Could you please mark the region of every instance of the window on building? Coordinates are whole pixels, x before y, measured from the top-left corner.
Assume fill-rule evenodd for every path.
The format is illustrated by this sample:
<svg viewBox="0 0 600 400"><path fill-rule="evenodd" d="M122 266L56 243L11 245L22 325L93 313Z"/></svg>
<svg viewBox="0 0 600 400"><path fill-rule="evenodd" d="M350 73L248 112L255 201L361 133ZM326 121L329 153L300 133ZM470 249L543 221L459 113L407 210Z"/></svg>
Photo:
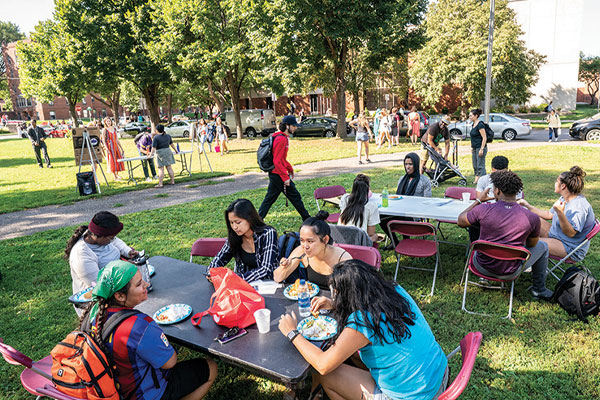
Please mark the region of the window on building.
<svg viewBox="0 0 600 400"><path fill-rule="evenodd" d="M68 107L69 103L68 99L65 98L66 104Z"/></svg>
<svg viewBox="0 0 600 400"><path fill-rule="evenodd" d="M310 112L313 113L318 113L318 95L313 94L311 95L310 96Z"/></svg>
<svg viewBox="0 0 600 400"><path fill-rule="evenodd" d="M95 100L94 97L91 97L91 101L93 104Z"/></svg>
<svg viewBox="0 0 600 400"><path fill-rule="evenodd" d="M83 105L87 104L85 97L84 99L83 97L82 102Z"/></svg>
<svg viewBox="0 0 600 400"><path fill-rule="evenodd" d="M55 105L54 104L54 101L50 101L48 104L51 106Z"/></svg>
<svg viewBox="0 0 600 400"><path fill-rule="evenodd" d="M49 113L50 119L54 119L52 120L56 119L56 115L54 111L50 111Z"/></svg>
<svg viewBox="0 0 600 400"><path fill-rule="evenodd" d="M20 95L19 96L17 99L17 106L20 107L31 107L32 105L31 99L29 98L25 98Z"/></svg>
<svg viewBox="0 0 600 400"><path fill-rule="evenodd" d="M273 109L273 101L271 97L269 96L270 97L266 97L266 108L269 109Z"/></svg>

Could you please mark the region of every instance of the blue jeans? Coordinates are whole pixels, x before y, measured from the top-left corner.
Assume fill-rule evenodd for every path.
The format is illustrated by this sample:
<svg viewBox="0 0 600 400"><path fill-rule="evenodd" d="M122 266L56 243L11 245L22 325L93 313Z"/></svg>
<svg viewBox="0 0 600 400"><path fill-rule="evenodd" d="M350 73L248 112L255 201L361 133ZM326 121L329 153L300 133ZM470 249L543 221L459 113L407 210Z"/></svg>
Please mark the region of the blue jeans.
<svg viewBox="0 0 600 400"><path fill-rule="evenodd" d="M558 136L558 129L560 128L555 128L549 127L549 140L552 140L553 138L553 133L556 140Z"/></svg>

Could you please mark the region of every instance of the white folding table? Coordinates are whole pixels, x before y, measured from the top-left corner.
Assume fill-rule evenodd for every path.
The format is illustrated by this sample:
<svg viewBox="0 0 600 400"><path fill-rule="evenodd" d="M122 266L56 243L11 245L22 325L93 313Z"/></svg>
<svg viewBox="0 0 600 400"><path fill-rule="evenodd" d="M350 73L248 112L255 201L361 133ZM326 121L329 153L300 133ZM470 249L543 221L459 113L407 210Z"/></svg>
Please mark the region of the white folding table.
<svg viewBox="0 0 600 400"><path fill-rule="evenodd" d="M456 222L460 214L474 202L472 201L465 202L460 200L445 198L424 197L412 196L399 196L399 199L388 199L388 207L379 207L379 212L380 216L394 216L416 218L427 219L444 220ZM379 194L373 194L372 201L377 201L381 206L381 198Z"/></svg>

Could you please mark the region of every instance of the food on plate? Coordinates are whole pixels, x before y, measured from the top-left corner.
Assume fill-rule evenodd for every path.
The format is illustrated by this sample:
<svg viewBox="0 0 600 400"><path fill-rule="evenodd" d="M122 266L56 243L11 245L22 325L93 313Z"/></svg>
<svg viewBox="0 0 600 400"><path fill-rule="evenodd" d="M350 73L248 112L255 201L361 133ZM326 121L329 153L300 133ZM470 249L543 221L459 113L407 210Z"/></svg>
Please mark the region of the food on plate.
<svg viewBox="0 0 600 400"><path fill-rule="evenodd" d="M304 325L301 330L302 334L306 337L310 339L315 339L327 337L332 335L336 333L336 328L335 324L323 318L309 318Z"/></svg>
<svg viewBox="0 0 600 400"><path fill-rule="evenodd" d="M287 290L287 294L292 297L297 297L299 293L300 283L300 279L298 279L293 283L295 284L290 285ZM316 289L316 285L313 284L309 282L306 283L309 287L309 292L311 297L315 295L317 291Z"/></svg>
<svg viewBox="0 0 600 400"><path fill-rule="evenodd" d="M167 312L160 314L156 316L157 321L162 322L167 322L171 321L170 314L169 316Z"/></svg>
<svg viewBox="0 0 600 400"><path fill-rule="evenodd" d="M311 312L311 313L314 318L318 318L319 314L319 313L318 309L317 311Z"/></svg>
<svg viewBox="0 0 600 400"><path fill-rule="evenodd" d="M86 299L91 299L92 297L92 290L91 290L87 291L87 292L83 294L83 298Z"/></svg>

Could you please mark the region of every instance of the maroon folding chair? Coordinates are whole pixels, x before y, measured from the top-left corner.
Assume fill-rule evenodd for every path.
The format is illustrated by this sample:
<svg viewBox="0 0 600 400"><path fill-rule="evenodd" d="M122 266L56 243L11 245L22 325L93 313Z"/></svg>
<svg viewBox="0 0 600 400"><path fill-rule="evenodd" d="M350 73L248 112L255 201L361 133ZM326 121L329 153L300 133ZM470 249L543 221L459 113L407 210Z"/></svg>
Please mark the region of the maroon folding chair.
<svg viewBox="0 0 600 400"><path fill-rule="evenodd" d="M397 259L396 272L395 270L394 281L396 281L400 260L399 254L411 257L422 258L436 256L436 261L434 269L413 267L404 267L402 268L434 272L433 281L430 295L433 296L438 268L440 265L437 236L435 227L431 224L426 222L420 222L396 220L392 220L387 223L389 233L397 233L401 235L410 237L399 241L398 245L395 248ZM422 239L415 239L412 237L424 237L427 236L432 236L434 240Z"/></svg>
<svg viewBox="0 0 600 400"><path fill-rule="evenodd" d="M381 254L376 248L368 246L364 246L347 244L340 244L336 243L335 246L339 247L347 251L351 255L353 259L361 260L379 270L381 266Z"/></svg>
<svg viewBox="0 0 600 400"><path fill-rule="evenodd" d="M342 196L346 194L346 190L343 186L339 185L332 185L334 186L321 187L314 190L314 196L317 206L318 210L320 210L319 200L328 201L328 199L336 198ZM338 222L340 213L333 213L327 218L327 222L334 224Z"/></svg>
<svg viewBox="0 0 600 400"><path fill-rule="evenodd" d="M227 239L225 238L200 238L194 242L191 251L190 258L190 262L192 262L194 256L209 257L215 257L221 249L225 243Z"/></svg>
<svg viewBox="0 0 600 400"><path fill-rule="evenodd" d="M581 242L578 246L562 258L550 255L549 260L552 265L549 269L550 274L556 278L556 279L560 280L560 277L556 275L555 270L558 269L564 273L565 271L562 267L562 265L567 264L574 265L578 263L570 258L578 250L585 245L590 242L593 237L597 235L600 230L600 221L596 218L595 224L590 232L586 236L585 240Z"/></svg>
<svg viewBox="0 0 600 400"><path fill-rule="evenodd" d="M457 399L466 387L470 379L480 344L481 344L482 336L481 332L470 332L460 341L460 345L449 354L448 353L447 359L449 360L453 357L460 351L462 356L462 364L461 369L454 380L438 398L438 400L452 400Z"/></svg>
<svg viewBox="0 0 600 400"><path fill-rule="evenodd" d="M470 200L476 200L476 189L469 187L453 186L446 189L444 195L447 198L462 200L462 193L466 192L470 193ZM464 246L468 248L468 244L447 241L441 229L441 223L452 224L456 226L457 222L452 220L437 220L437 225L436 227L443 240L438 241L441 243L446 243L456 245Z"/></svg>
<svg viewBox="0 0 600 400"><path fill-rule="evenodd" d="M20 375L21 384L28 392L40 398L44 396L48 396L60 400L81 400L76 398L66 395L54 389L57 392L57 396L44 392L44 387L54 388L51 375L52 357L49 355L42 359L35 362L30 358L12 347L4 343L0 337L0 352L5 360L10 364L17 365L22 365L26 367Z"/></svg>
<svg viewBox="0 0 600 400"><path fill-rule="evenodd" d="M468 279L469 272L481 278L491 281L503 283L506 282L511 282L511 286L509 302L509 310L508 314L505 318L510 319L512 315L512 309L514 289L514 283L524 270L524 266L530 256L530 252L523 247L500 244L481 240L476 240L471 245L464 272L464 288L462 304L462 310L468 313L486 316L490 315L466 310L466 303L467 287L469 283L478 286L483 286L476 282L470 282ZM519 261L520 264L516 271L510 274L502 275L498 275L481 267L476 266L477 261L475 257L476 253L482 254L499 261ZM494 286L490 287L486 286L486 288L495 289L502 289L502 286Z"/></svg>

